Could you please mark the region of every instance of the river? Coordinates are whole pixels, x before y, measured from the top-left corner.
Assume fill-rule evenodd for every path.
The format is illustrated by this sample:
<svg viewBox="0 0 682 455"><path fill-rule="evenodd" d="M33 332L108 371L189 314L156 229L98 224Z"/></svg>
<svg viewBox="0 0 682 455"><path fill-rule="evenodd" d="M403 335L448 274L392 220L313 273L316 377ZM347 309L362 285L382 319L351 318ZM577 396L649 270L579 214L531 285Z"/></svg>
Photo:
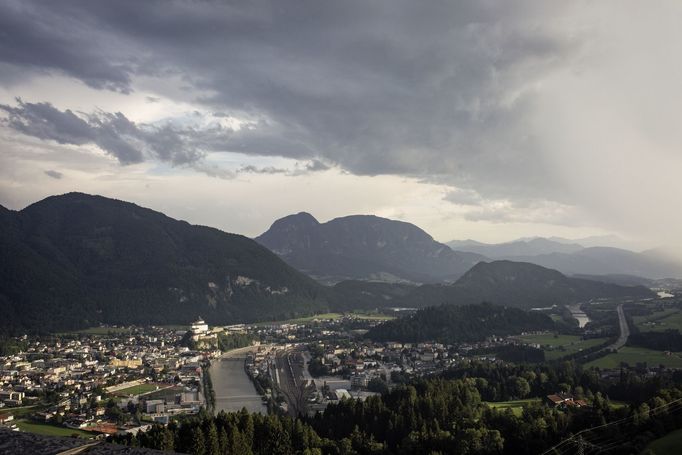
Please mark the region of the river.
<svg viewBox="0 0 682 455"><path fill-rule="evenodd" d="M587 323L591 321L589 318L583 311L580 307L580 304L575 304L571 305L567 305L567 307L571 313L572 317L577 320L580 328L584 328Z"/></svg>
<svg viewBox="0 0 682 455"><path fill-rule="evenodd" d="M214 360L211 365L209 371L215 394L215 413L223 410L227 412L234 412L239 411L244 407L250 412L260 412L266 415L267 409L246 372L244 366L245 365L246 353L233 354L227 353L222 358Z"/></svg>

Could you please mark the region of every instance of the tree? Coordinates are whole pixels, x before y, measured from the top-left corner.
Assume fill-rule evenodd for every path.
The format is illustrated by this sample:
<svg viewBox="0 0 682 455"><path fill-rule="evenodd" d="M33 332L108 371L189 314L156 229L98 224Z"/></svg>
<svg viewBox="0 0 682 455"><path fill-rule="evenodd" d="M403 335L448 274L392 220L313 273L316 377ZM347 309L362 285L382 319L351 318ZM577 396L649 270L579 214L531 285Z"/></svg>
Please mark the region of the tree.
<svg viewBox="0 0 682 455"><path fill-rule="evenodd" d="M195 426L192 430L192 440L190 450L191 455L207 455L206 450L205 439L204 434L200 426Z"/></svg>
<svg viewBox="0 0 682 455"><path fill-rule="evenodd" d="M530 386L527 380L521 377L517 377L514 381L514 385L515 395L519 398L525 398L531 392Z"/></svg>

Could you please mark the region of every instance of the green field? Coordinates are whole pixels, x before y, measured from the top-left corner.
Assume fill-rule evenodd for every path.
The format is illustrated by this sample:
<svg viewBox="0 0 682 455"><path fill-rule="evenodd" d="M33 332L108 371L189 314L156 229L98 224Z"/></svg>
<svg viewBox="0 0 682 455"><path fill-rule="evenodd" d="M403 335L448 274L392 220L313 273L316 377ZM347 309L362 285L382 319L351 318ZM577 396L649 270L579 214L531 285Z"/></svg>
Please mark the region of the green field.
<svg viewBox="0 0 682 455"><path fill-rule="evenodd" d="M376 313L363 313L355 312L350 315L356 319L367 320L386 321L396 319L396 317L391 315Z"/></svg>
<svg viewBox="0 0 682 455"><path fill-rule="evenodd" d="M599 338L584 340L579 336L566 335L542 334L540 335L530 335L518 337L524 342L530 344L539 344L545 352L545 356L547 360L554 360L603 343L607 340L604 338Z"/></svg>
<svg viewBox="0 0 682 455"><path fill-rule="evenodd" d="M580 336L570 335L563 335L548 333L550 334L528 335L517 337L521 340L530 344L539 344L543 346L547 346L554 347L567 345L581 340Z"/></svg>
<svg viewBox="0 0 682 455"><path fill-rule="evenodd" d="M517 400L508 401L500 402L485 402L489 407L502 411L507 409L511 409L515 416L521 416L523 412L523 408L532 404L541 402L541 398L529 398L531 399Z"/></svg>
<svg viewBox="0 0 682 455"><path fill-rule="evenodd" d="M40 423L31 422L24 420L17 420L16 423L17 427L22 431L35 434L50 436L59 436L70 437L74 434L81 438L91 438L95 435L92 433L80 430Z"/></svg>
<svg viewBox="0 0 682 455"><path fill-rule="evenodd" d="M641 324L637 324L641 331L648 331L661 332L672 329L676 329L682 332L682 312L674 308L672 311L668 310L657 314L664 315L664 317L656 319L650 322L642 322ZM665 314L669 314L666 317Z"/></svg>
<svg viewBox="0 0 682 455"><path fill-rule="evenodd" d="M42 405L31 405L33 406L11 407L0 408L0 415L11 414L16 418L33 413L39 411L45 407Z"/></svg>
<svg viewBox="0 0 682 455"><path fill-rule="evenodd" d="M279 324L303 324L311 322L315 320L335 320L340 319L345 316L350 316L358 319L369 320L382 320L380 321L396 319L392 316L378 313L371 313L353 312L348 314L338 313L326 313L303 317L279 321L271 321L258 323L254 325L261 326Z"/></svg>
<svg viewBox="0 0 682 455"><path fill-rule="evenodd" d="M170 387L162 388L157 391L151 392L145 397L150 400L157 399L164 399L173 402L177 393L181 393L185 389L181 386L174 386Z"/></svg>
<svg viewBox="0 0 682 455"><path fill-rule="evenodd" d="M146 383L142 384L123 389L112 393L115 395L123 396L134 395L138 395L158 390L157 389L157 384L149 384Z"/></svg>
<svg viewBox="0 0 682 455"><path fill-rule="evenodd" d="M669 356L660 351L651 350L643 348L625 346L616 353L609 354L586 364L585 367L598 367L603 369L614 368L618 368L622 361L634 367L637 363L646 362L648 366L657 366L661 364L667 367L674 368L682 368L682 359L676 352Z"/></svg>
<svg viewBox="0 0 682 455"><path fill-rule="evenodd" d="M679 454L682 450L682 429L680 429L670 433L663 437L653 441L645 448L651 450L654 454L658 455Z"/></svg>

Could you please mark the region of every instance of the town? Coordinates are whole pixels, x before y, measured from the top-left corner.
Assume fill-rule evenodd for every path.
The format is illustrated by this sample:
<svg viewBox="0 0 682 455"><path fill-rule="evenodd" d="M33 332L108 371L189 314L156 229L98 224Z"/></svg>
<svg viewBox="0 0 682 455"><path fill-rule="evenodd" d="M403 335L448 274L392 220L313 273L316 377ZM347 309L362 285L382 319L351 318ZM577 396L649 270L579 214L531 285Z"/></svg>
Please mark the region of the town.
<svg viewBox="0 0 682 455"><path fill-rule="evenodd" d="M415 377L428 377L475 362L496 364L509 360L505 355L517 349L542 352L550 359L592 355L614 340L598 330L584 331L582 337L539 332L503 337L489 337L481 342L450 344L431 342L410 343L369 341L363 334L406 309L371 314L353 313L324 314L288 321L211 327L200 318L186 326L101 326L81 331L43 336L20 336L5 343L0 361L0 425L15 430L42 434L96 438L147 431L155 423L164 425L201 412L236 412L245 407L250 411L311 416L333 403L349 398L363 399L386 391ZM582 397L574 397L571 390L557 390L543 398L552 406L590 406ZM679 310L680 303L676 298L629 305L649 306L667 315ZM653 363L631 365L638 374L651 377L676 367ZM622 374L623 364L615 368L600 368L602 377ZM597 305L583 305L583 309L594 317L593 309L604 307L604 301ZM228 368L230 393L225 392L224 368ZM518 398L540 399L519 393ZM234 378L241 378L240 390ZM643 319L642 324L653 323Z"/></svg>

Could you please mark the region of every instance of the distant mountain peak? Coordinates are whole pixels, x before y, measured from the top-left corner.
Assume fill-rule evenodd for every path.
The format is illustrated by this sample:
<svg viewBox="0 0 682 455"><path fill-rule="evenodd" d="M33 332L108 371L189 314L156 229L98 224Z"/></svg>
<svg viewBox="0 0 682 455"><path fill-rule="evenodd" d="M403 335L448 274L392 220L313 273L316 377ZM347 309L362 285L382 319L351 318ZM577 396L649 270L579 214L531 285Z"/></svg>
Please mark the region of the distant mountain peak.
<svg viewBox="0 0 682 455"><path fill-rule="evenodd" d="M321 224L307 214L296 214L276 220L270 229L255 239L277 254L290 264L324 282L332 283L348 279L373 280L404 282L434 282L455 280L483 257L475 254L453 252L449 247L434 240L429 234L413 224L371 215L352 215L336 218Z"/></svg>
<svg viewBox="0 0 682 455"><path fill-rule="evenodd" d="M283 217L277 220L272 224L272 228L283 226L315 226L320 224L318 220L311 214L302 210L301 212Z"/></svg>

